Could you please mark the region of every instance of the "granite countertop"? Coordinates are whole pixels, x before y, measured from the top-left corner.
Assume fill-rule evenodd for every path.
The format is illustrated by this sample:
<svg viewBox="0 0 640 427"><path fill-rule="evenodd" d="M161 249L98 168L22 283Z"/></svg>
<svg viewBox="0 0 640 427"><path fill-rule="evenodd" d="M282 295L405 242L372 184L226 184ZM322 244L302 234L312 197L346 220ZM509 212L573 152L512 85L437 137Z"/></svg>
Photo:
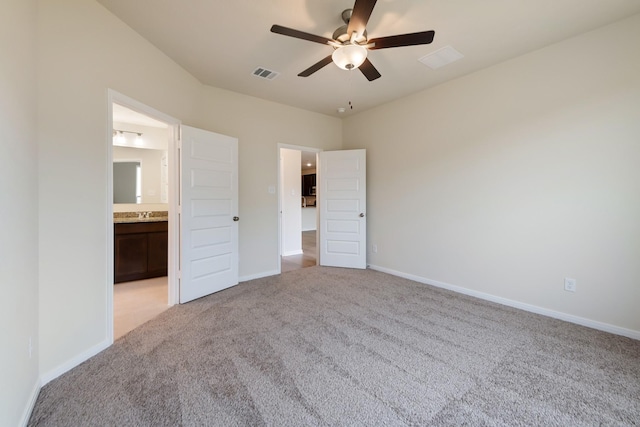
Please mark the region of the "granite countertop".
<svg viewBox="0 0 640 427"><path fill-rule="evenodd" d="M128 223L151 222L164 222L168 221L168 211L152 211L150 212L114 212L113 217L114 223ZM140 214L144 214L142 218Z"/></svg>

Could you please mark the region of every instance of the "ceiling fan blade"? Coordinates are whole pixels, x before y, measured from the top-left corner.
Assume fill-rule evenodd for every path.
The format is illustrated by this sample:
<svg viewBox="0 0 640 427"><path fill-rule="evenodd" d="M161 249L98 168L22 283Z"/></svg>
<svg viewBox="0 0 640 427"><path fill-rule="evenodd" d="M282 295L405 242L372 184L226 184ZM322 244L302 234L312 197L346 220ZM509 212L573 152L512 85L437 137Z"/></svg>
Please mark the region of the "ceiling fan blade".
<svg viewBox="0 0 640 427"><path fill-rule="evenodd" d="M435 32L431 30L429 31L420 32L384 37L371 39L367 42L370 44L374 44L374 46L368 48L373 50L397 47L428 44L432 42L434 38Z"/></svg>
<svg viewBox="0 0 640 427"><path fill-rule="evenodd" d="M330 44L335 42L333 40L325 37L315 35L297 30L285 27L278 25L273 25L271 28L271 32L283 35L301 39L318 43L323 44Z"/></svg>
<svg viewBox="0 0 640 427"><path fill-rule="evenodd" d="M357 33L356 38L362 35L364 31L377 0L356 0L353 8L351 17L349 21L347 33L351 39L353 32Z"/></svg>
<svg viewBox="0 0 640 427"><path fill-rule="evenodd" d="M382 76L369 60L368 57L359 68L360 70L369 81L372 81Z"/></svg>
<svg viewBox="0 0 640 427"><path fill-rule="evenodd" d="M307 77L319 70L325 66L332 62L332 56L330 55L298 74L298 76L303 77Z"/></svg>

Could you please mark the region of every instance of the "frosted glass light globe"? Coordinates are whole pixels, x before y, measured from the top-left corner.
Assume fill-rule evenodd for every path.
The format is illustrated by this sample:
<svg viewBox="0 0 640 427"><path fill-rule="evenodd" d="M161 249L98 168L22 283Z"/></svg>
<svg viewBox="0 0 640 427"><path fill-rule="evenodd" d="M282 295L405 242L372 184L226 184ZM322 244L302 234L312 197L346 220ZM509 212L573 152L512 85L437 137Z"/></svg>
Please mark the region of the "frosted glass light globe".
<svg viewBox="0 0 640 427"><path fill-rule="evenodd" d="M351 70L360 66L365 60L367 56L367 50L365 47L353 44L347 44L335 50L332 55L332 59L337 66L345 70Z"/></svg>

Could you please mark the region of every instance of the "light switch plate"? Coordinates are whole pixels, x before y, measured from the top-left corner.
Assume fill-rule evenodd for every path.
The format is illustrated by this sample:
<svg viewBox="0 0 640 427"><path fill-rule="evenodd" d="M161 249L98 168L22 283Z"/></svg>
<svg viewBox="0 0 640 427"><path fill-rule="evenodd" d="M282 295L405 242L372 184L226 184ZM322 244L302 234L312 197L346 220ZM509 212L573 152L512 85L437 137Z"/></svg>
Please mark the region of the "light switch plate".
<svg viewBox="0 0 640 427"><path fill-rule="evenodd" d="M564 287L565 291L574 292L576 291L576 280L572 278L565 278L564 281Z"/></svg>

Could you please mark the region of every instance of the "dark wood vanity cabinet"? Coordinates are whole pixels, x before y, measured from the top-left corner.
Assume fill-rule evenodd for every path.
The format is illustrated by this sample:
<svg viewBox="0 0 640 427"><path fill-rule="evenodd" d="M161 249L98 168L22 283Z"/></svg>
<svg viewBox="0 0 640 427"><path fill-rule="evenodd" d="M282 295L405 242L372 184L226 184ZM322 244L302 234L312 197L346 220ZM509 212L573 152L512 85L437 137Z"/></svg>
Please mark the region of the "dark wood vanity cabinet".
<svg viewBox="0 0 640 427"><path fill-rule="evenodd" d="M307 175L302 175L302 196L315 196L316 178L316 174L309 174Z"/></svg>
<svg viewBox="0 0 640 427"><path fill-rule="evenodd" d="M167 275L168 253L168 222L152 222L118 223L114 224L114 279L115 283L163 276Z"/></svg>

